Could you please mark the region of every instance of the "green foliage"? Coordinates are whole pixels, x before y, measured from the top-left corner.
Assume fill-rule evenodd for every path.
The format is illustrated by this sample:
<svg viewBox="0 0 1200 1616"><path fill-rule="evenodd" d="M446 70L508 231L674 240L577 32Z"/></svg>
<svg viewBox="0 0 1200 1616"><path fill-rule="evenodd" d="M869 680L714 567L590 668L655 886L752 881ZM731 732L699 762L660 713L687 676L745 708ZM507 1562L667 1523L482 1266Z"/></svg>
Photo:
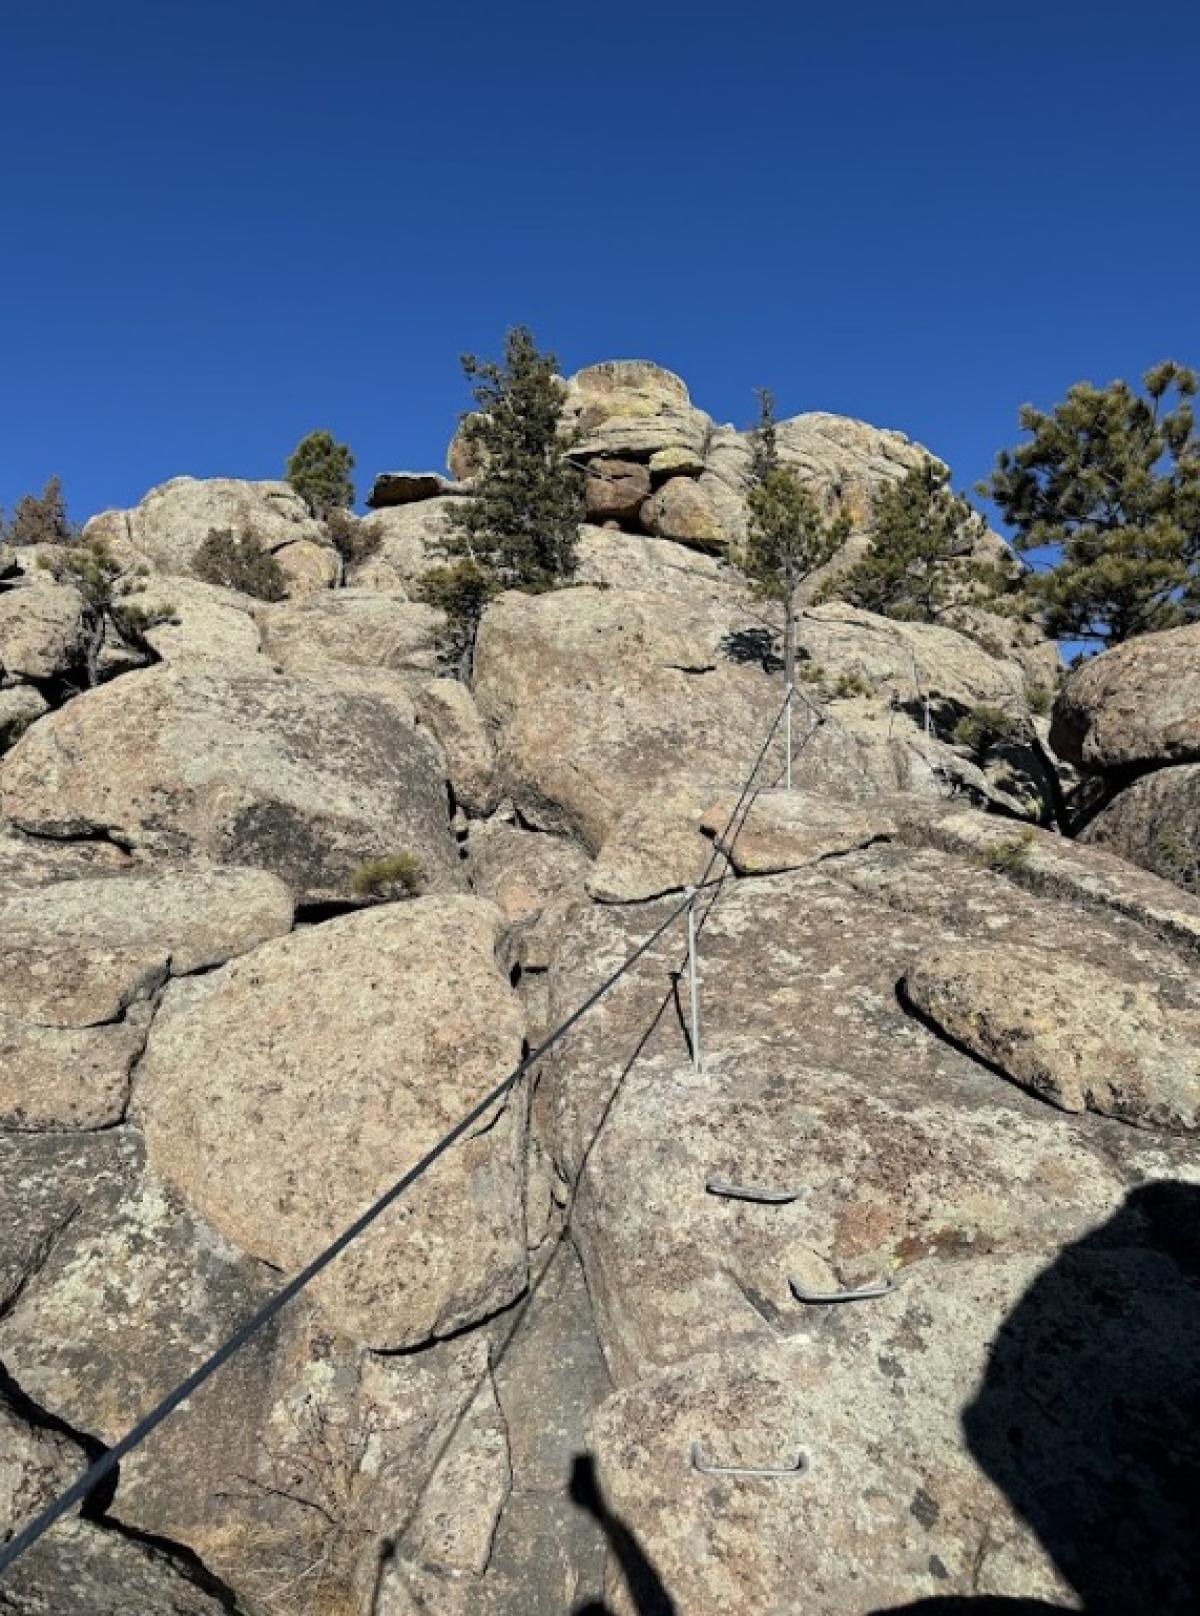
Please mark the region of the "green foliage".
<svg viewBox="0 0 1200 1616"><path fill-rule="evenodd" d="M302 439L288 460L286 478L293 488L306 502L314 516L324 518L332 511L353 506L356 491L351 476L355 464L354 456L347 445L337 443L329 431L317 430Z"/></svg>
<svg viewBox="0 0 1200 1616"><path fill-rule="evenodd" d="M990 848L982 850L976 856L976 861L986 868L1001 874L1016 874L1027 868L1035 838L1034 830L1024 830L1002 840Z"/></svg>
<svg viewBox="0 0 1200 1616"><path fill-rule="evenodd" d="M1016 531L1016 547L1023 551L1052 547L1059 555L1051 570L1030 575L1028 585L1042 609L1047 630L1053 636L1117 643L1135 635L1177 625L1200 617L1200 446L1192 403L1198 387L1195 372L1167 360L1144 375L1145 397L1121 380L1102 388L1078 382L1049 414L1024 405L1018 418L1030 440L1000 453L989 483L985 487Z"/></svg>
<svg viewBox="0 0 1200 1616"><path fill-rule="evenodd" d="M378 551L382 542L382 533L377 529L371 529L346 509L334 508L327 512L324 519L324 525L332 543L347 564L354 565L364 562Z"/></svg>
<svg viewBox="0 0 1200 1616"><path fill-rule="evenodd" d="M353 894L360 899L371 898L393 899L416 896L422 888L425 874L418 859L409 850L400 850L394 853L364 860L355 869L352 875L351 886Z"/></svg>
<svg viewBox="0 0 1200 1616"><path fill-rule="evenodd" d="M461 362L480 412L465 417L462 434L480 462L473 498L453 514L455 533L446 546L452 558L469 559L492 579L497 589L548 590L570 578L575 572L579 525L584 517L583 476L565 457L571 443L560 427L565 386L558 376L555 356L538 351L531 331L519 326L507 334L504 362L498 364L466 354Z"/></svg>
<svg viewBox="0 0 1200 1616"><path fill-rule="evenodd" d="M999 741L1010 738L1017 732L1017 726L1013 718L1001 708L988 704L980 704L961 716L954 725L952 735L955 743L971 749L981 761L990 749Z"/></svg>
<svg viewBox="0 0 1200 1616"><path fill-rule="evenodd" d="M449 659L466 672L480 619L487 604L500 589L495 576L468 558L431 569L421 578L414 591L416 598L445 612L449 624L444 650Z"/></svg>
<svg viewBox="0 0 1200 1616"><path fill-rule="evenodd" d="M836 699L847 699L860 696L870 696L873 692L873 687L864 676L856 672L849 672L840 674L832 691Z"/></svg>
<svg viewBox="0 0 1200 1616"><path fill-rule="evenodd" d="M171 604L148 609L136 599L145 588L146 569L142 567L132 574L125 571L102 540L93 539L54 556L40 555L37 563L59 581L72 583L84 599L86 636L84 659L88 686L98 683L100 656L108 629L127 649L151 656L155 654L145 638L150 629L175 617Z"/></svg>
<svg viewBox="0 0 1200 1616"><path fill-rule="evenodd" d="M246 528L239 536L229 529L213 529L198 549L193 561L193 573L204 581L267 601L280 601L286 593L286 578L279 564L252 529Z"/></svg>
<svg viewBox="0 0 1200 1616"><path fill-rule="evenodd" d="M759 402L759 416L757 424L751 433L751 477L755 485L761 484L772 470L778 465L777 428L774 393L769 388L754 389Z"/></svg>
<svg viewBox="0 0 1200 1616"><path fill-rule="evenodd" d="M1032 713L1041 716L1047 716L1051 712L1054 698L1053 692L1045 686L1038 684L1030 684L1027 690L1027 702Z"/></svg>
<svg viewBox="0 0 1200 1616"><path fill-rule="evenodd" d="M950 489L948 470L928 458L899 482L889 483L874 496L870 549L856 564L830 582L823 594L869 611L904 620L933 622L951 601L962 605L964 594L984 597L997 593L1001 583L994 570L968 560L972 529L982 521L966 500Z"/></svg>
<svg viewBox="0 0 1200 1616"><path fill-rule="evenodd" d="M748 494L749 532L745 543L733 553L733 559L764 598L791 602L799 585L830 560L849 534L848 518L826 518L812 492L791 468L779 464L773 394L767 389L758 389L759 419L751 434L752 454L752 483Z"/></svg>
<svg viewBox="0 0 1200 1616"><path fill-rule="evenodd" d="M41 495L26 494L19 499L7 524L0 523L0 539L16 545L48 544L65 545L73 543L77 535L69 519L60 479L54 475L46 484Z"/></svg>

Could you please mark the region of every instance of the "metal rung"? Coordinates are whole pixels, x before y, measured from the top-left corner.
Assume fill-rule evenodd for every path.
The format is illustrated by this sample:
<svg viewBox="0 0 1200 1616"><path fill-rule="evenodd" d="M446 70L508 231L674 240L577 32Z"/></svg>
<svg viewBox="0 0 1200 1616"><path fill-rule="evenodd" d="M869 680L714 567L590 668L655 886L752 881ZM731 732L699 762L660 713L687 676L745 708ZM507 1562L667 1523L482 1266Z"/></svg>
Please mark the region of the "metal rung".
<svg viewBox="0 0 1200 1616"><path fill-rule="evenodd" d="M708 1193L716 1196L767 1204L785 1204L795 1201L803 1193L801 1189L789 1190L775 1190L758 1186L735 1184L715 1177L711 1177L706 1180L705 1188Z"/></svg>
<svg viewBox="0 0 1200 1616"><path fill-rule="evenodd" d="M809 1304L836 1304L882 1297L894 1291L899 1283L897 1279L889 1277L863 1286L830 1292L820 1292L807 1289L793 1279L789 1280L790 1288L797 1300Z"/></svg>
<svg viewBox="0 0 1200 1616"><path fill-rule="evenodd" d="M793 1463L783 1467L769 1467L759 1468L743 1466L719 1466L708 1463L703 1457L701 1443L694 1442L691 1451L691 1461L694 1470L703 1475L754 1478L782 1478L795 1477L805 1473L809 1467L808 1457L802 1452L798 1452Z"/></svg>

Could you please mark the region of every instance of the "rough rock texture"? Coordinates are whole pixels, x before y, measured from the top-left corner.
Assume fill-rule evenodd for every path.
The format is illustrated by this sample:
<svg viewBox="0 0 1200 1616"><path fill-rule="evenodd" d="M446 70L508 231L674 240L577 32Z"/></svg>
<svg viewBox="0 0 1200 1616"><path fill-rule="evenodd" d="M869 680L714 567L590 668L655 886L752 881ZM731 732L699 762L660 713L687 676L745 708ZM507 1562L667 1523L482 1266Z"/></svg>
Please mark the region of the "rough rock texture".
<svg viewBox="0 0 1200 1616"><path fill-rule="evenodd" d="M1163 768L1143 776L1125 788L1083 829L1082 840L1089 845L1106 849L1196 894L1200 894L1200 763Z"/></svg>
<svg viewBox="0 0 1200 1616"><path fill-rule="evenodd" d="M502 780L523 814L535 826L577 832L591 849L601 845L617 817L665 773L719 760L733 776L748 769L778 703L777 687L761 670L726 659L720 647L730 625L722 608L680 600L667 614L657 598L629 591L583 587L535 598L503 595L486 614L477 643L475 691L483 716L496 730Z"/></svg>
<svg viewBox="0 0 1200 1616"><path fill-rule="evenodd" d="M169 612L169 618L146 631L146 639L161 659L175 667L207 662L222 667L247 665L265 671L261 656L261 638L254 614L263 603L234 591L183 577L151 578L136 596L136 605L151 613Z"/></svg>
<svg viewBox="0 0 1200 1616"><path fill-rule="evenodd" d="M707 549L719 548L727 541L728 535L717 511L700 484L684 477L676 477L664 483L640 509L640 519L643 526L654 535L680 543Z"/></svg>
<svg viewBox="0 0 1200 1616"><path fill-rule="evenodd" d="M109 1513L123 1525L184 1546L247 1598L270 1610L281 1588L292 1589L292 1608L309 1616L352 1606L385 1541L414 1510L444 1447L489 1379L486 1344L477 1335L409 1357L378 1359L354 1345L320 1309L304 1301L250 1344L157 1433L153 1443L126 1459ZM278 1276L248 1259L204 1224L142 1164L141 1144L130 1128L92 1136L21 1141L19 1175L13 1141L0 1135L0 1226L8 1250L17 1250L14 1230L27 1242L17 1285L6 1290L0 1265L0 1351L26 1397L67 1423L110 1443L171 1384L185 1375L278 1286Z"/></svg>
<svg viewBox="0 0 1200 1616"><path fill-rule="evenodd" d="M600 454L646 461L655 453L665 449L685 449L694 454L702 452L712 425L709 416L692 406L686 385L679 377L650 362L634 360L600 363L583 369L570 379L564 413L567 420L582 436L573 451L580 456Z"/></svg>
<svg viewBox="0 0 1200 1616"><path fill-rule="evenodd" d="M1075 991L1113 989L1114 960L1129 983L1150 982L1177 1013L1196 1000L1194 965L1100 896L1085 926L1075 904L1036 894L967 857L886 844L789 874L727 886L700 939L705 1069L692 1072L667 972L679 964L681 939L672 934L564 1045L539 1114L560 1171L580 1181L575 1223L607 1358L620 1390L592 1423L602 1488L682 1611L790 1610L798 1584L813 1611L860 1613L935 1595L994 1593L1064 1601L1111 1586L1136 1606L1135 1559L1156 1565L1156 1598L1181 1611L1189 1600L1188 1499L1196 1461L1180 1456L1142 1469L1122 1511L1122 1541L1109 1552L1049 1503L1063 1495L1092 1522L1129 1483L1125 1451L1133 1427L1170 1432L1198 1391L1188 1334L1197 1317L1187 1240L1177 1245L1170 1226L1200 1191L1178 1184L1142 1191L1144 1175L1193 1180L1200 1174L1195 1146L1157 1134L1150 1166L1135 1131L1101 1117L1064 1117L932 1034L897 999L896 983L932 952L1039 944L1082 957ZM552 972L554 1017L649 930L660 910L596 909L565 934ZM691 1445L710 1463L787 1464L804 1450L811 1469L796 1481L714 1480L689 1472ZM897 1275L895 1295L836 1309L799 1303L788 1280L823 1291ZM792 1205L761 1206L704 1193L708 1176L798 1193ZM1063 848L1090 881L1099 855ZM614 1610L633 1611L614 1571L608 1594ZM1023 1397L1032 1385L1054 1387L1049 1399Z"/></svg>
<svg viewBox="0 0 1200 1616"><path fill-rule="evenodd" d="M79 591L68 585L41 580L35 574L31 582L0 591L0 673L17 679L47 680L62 676L82 664L85 645L84 603Z"/></svg>
<svg viewBox="0 0 1200 1616"><path fill-rule="evenodd" d="M285 672L317 678L332 667L393 671L428 676L437 666L437 644L445 620L433 607L409 601L403 593L383 593L353 588L264 608L258 614L266 657Z"/></svg>
<svg viewBox="0 0 1200 1616"><path fill-rule="evenodd" d="M492 906L470 897L419 899L344 918L259 948L250 958L167 994L138 1075L135 1103L145 1128L150 1161L212 1224L243 1249L291 1270L304 1264L515 1065L520 1055L523 1018L495 961L502 919ZM473 1140L442 1161L317 1282L316 1293L350 1333L374 1347L406 1348L464 1327L511 1301L525 1283L522 1169L524 1126L520 1091L484 1118Z"/></svg>
<svg viewBox="0 0 1200 1616"><path fill-rule="evenodd" d="M126 676L80 697L34 726L0 763L0 807L19 827L47 836L110 835L151 857L201 855L215 862L247 864L273 870L306 902L347 899L353 871L362 860L406 848L417 854L432 887L461 885L439 766L426 739L403 722L394 705L369 694L281 676L156 668Z"/></svg>
<svg viewBox="0 0 1200 1616"><path fill-rule="evenodd" d="M1182 1005L1166 984L1108 973L1032 943L1023 946L943 947L918 960L905 978L904 989L912 1003L950 1036L1036 1094L1069 1111L1093 1110L1140 1126L1184 1131L1200 1126L1200 998L1190 994Z"/></svg>
<svg viewBox="0 0 1200 1616"><path fill-rule="evenodd" d="M281 565L292 569L297 560L278 553L287 546L308 545L333 553L322 526L312 518L305 503L285 481L254 482L220 478L200 479L184 476L150 490L134 509L106 511L85 524L84 539L102 539L120 560L147 562L157 572L190 576L195 555L211 530L253 530L267 549L276 553Z"/></svg>
<svg viewBox="0 0 1200 1616"><path fill-rule="evenodd" d="M633 523L651 491L651 476L646 467L636 462L616 459L597 459L590 464L584 488L586 509L589 521L601 524L611 520L620 523Z"/></svg>
<svg viewBox="0 0 1200 1616"><path fill-rule="evenodd" d="M740 813L738 800L729 795L708 806L701 818L701 829L722 853L728 848L730 862L740 875L773 874L823 861L897 834L897 823L882 799L861 805L839 803L798 790L775 790L759 793Z"/></svg>
<svg viewBox="0 0 1200 1616"><path fill-rule="evenodd" d="M701 880L720 861L714 858L712 844L701 834L704 809L718 787L712 775L689 773L668 776L624 810L602 845L586 882L588 894L597 902L640 902L682 889Z"/></svg>
<svg viewBox="0 0 1200 1616"><path fill-rule="evenodd" d="M1159 633L1139 636L1081 665L1069 675L1054 706L1051 740L1056 751L1067 760L1093 772L1200 759L1200 624Z"/></svg>
<svg viewBox="0 0 1200 1616"><path fill-rule="evenodd" d="M201 971L291 929L292 901L285 884L263 871L192 867L179 870L78 879L12 893L0 900L0 1123L25 1129L102 1127L120 1119L128 1100L130 1068L144 1047L151 1001L170 975Z"/></svg>
<svg viewBox="0 0 1200 1616"><path fill-rule="evenodd" d="M446 757L446 768L455 799L470 814L485 816L495 811L499 801L499 785L496 774L495 750L470 690L457 679L437 678L422 685L418 698L418 711L421 719L434 734Z"/></svg>
<svg viewBox="0 0 1200 1616"><path fill-rule="evenodd" d="M49 705L36 689L28 685L20 684L0 689L0 750L5 749L19 738L26 729L49 709Z"/></svg>
<svg viewBox="0 0 1200 1616"><path fill-rule="evenodd" d="M451 533L451 512L462 507L459 500L447 497L372 512L359 523L359 538L367 545L378 543L373 553L350 567L348 581L357 589L383 591L405 591L411 599L411 590L425 573L443 562L439 550Z"/></svg>

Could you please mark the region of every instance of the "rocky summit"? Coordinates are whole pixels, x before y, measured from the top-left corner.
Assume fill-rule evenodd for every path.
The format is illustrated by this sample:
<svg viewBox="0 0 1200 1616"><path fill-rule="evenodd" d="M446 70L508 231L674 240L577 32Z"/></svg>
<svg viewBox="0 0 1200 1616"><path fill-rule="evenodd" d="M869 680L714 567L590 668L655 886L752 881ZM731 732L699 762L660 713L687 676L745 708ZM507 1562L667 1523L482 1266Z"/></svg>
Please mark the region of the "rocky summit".
<svg viewBox="0 0 1200 1616"><path fill-rule="evenodd" d="M932 622L898 621L817 593L868 550L871 501L928 458L902 434L821 412L778 423L779 460L848 519L848 535L799 610L789 789L780 665L761 599L730 560L748 533L752 442L695 406L682 379L647 361L592 365L566 382L564 412L587 514L569 587L490 600L467 672L445 657L446 615L422 590L484 469L476 433L459 429L442 472L382 471L349 545L285 483L177 478L85 528L138 584L145 631L89 650L86 595L36 544L0 550L0 1543L21 1527L492 1093L469 1126L377 1220L119 1467L119 1473L0 1577L0 1610L24 1616L567 1616L859 1616L886 1610L1194 1611L1200 1460L1200 627L1141 636L1059 680L1058 649L1036 627L964 602ZM199 561L211 531L252 527L283 580L273 600L214 583ZM495 1089L656 931L652 946L515 1084ZM681 902L707 876L698 904L699 1046L693 1040ZM952 565L1016 566L1003 539L979 526ZM1057 826L1065 784L1085 809L1078 837Z"/></svg>

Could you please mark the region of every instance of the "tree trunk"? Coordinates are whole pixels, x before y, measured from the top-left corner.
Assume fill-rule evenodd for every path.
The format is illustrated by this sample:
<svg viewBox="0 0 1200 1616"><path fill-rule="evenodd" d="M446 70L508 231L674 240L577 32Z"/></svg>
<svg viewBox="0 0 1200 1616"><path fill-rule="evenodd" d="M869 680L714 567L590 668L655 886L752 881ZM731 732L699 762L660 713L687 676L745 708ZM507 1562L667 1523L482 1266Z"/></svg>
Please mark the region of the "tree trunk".
<svg viewBox="0 0 1200 1616"><path fill-rule="evenodd" d="M790 586L785 597L784 608L785 613L783 642L784 652L784 676L785 690L793 688L795 681L796 645L795 600L796 589Z"/></svg>

